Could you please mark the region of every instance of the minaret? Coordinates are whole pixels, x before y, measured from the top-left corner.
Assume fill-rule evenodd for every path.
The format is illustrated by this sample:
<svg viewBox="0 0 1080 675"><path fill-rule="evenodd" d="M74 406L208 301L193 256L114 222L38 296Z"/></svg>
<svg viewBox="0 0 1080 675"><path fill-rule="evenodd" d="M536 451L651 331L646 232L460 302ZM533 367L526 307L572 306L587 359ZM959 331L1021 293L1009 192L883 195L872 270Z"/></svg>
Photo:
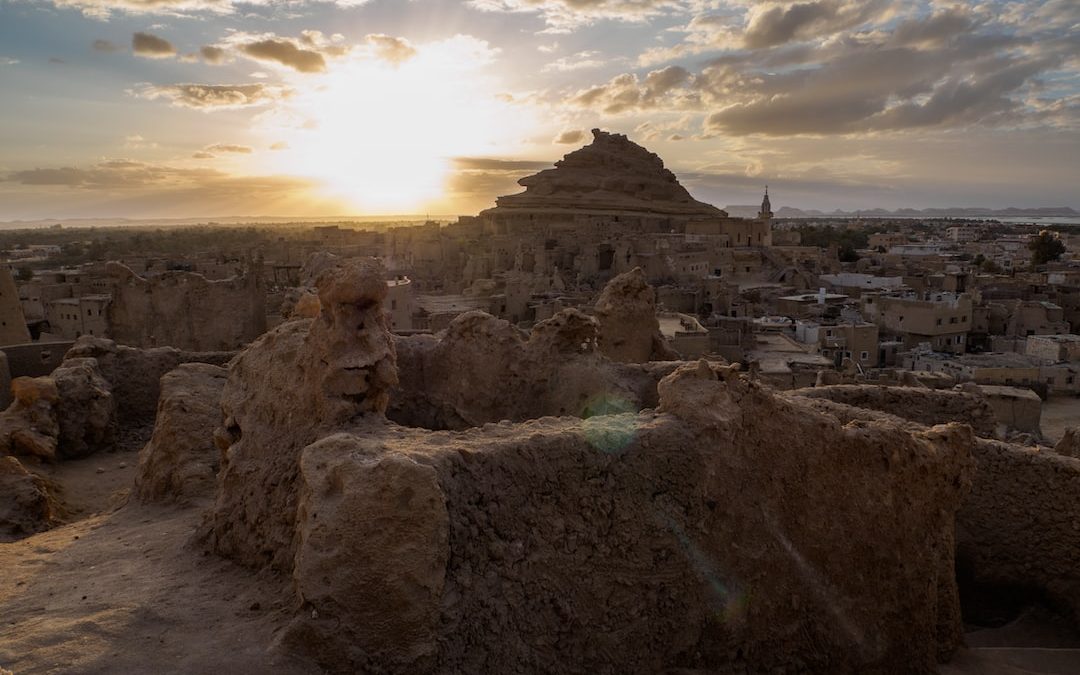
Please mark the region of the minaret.
<svg viewBox="0 0 1080 675"><path fill-rule="evenodd" d="M760 219L770 219L774 216L771 210L771 205L768 193L768 187L766 184L765 188L765 192L758 217Z"/></svg>

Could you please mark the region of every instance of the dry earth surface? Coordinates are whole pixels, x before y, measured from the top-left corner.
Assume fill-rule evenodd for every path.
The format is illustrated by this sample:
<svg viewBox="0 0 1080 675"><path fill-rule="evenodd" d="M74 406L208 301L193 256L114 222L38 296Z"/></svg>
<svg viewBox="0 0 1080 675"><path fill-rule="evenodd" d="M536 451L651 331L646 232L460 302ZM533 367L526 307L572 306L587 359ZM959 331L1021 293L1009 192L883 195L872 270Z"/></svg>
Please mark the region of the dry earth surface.
<svg viewBox="0 0 1080 675"><path fill-rule="evenodd" d="M122 506L132 481L138 453L129 450L67 463L53 475L62 485L68 508L80 520L17 542L0 545L0 666L18 675L37 673L280 673L288 675L320 672L313 665L270 650L291 598L284 579L268 574L256 575L225 560L205 555L188 544L202 509L130 504Z"/></svg>

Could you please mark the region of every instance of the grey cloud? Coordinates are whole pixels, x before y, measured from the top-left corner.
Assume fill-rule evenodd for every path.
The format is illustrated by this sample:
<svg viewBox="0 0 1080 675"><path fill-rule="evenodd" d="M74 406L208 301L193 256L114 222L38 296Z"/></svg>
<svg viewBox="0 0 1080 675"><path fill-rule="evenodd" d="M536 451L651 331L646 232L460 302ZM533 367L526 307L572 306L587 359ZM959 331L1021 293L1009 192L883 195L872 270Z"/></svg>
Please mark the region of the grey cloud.
<svg viewBox="0 0 1080 675"><path fill-rule="evenodd" d="M93 40L92 47L95 51L105 52L109 53L119 51L120 47L108 40L102 39Z"/></svg>
<svg viewBox="0 0 1080 675"><path fill-rule="evenodd" d="M885 0L817 0L817 1L789 4L771 4L751 15L744 34L745 45L752 49L771 47L799 39L808 39L831 34L857 26L877 16L889 6Z"/></svg>
<svg viewBox="0 0 1080 675"><path fill-rule="evenodd" d="M974 27L975 23L968 14L957 8L953 8L933 15L927 19L912 19L900 23L893 32L891 37L894 44L905 45L939 45L960 34L970 30Z"/></svg>
<svg viewBox="0 0 1080 675"><path fill-rule="evenodd" d="M679 66L670 66L663 69L651 71L641 81L635 73L625 73L614 77L607 83L576 92L568 99L568 103L576 107L596 109L606 114L615 114L666 107L674 109L694 109L701 103L697 94L680 86L690 81L691 73Z"/></svg>
<svg viewBox="0 0 1080 675"><path fill-rule="evenodd" d="M290 89L280 86L257 83L250 84L220 85L192 84L181 84L160 86L146 85L136 93L141 97L151 100L164 99L176 106L185 107L207 111L264 105L288 98L292 93Z"/></svg>
<svg viewBox="0 0 1080 675"><path fill-rule="evenodd" d="M205 62L209 64L220 64L225 62L227 58L227 53L225 49L211 45L200 47L200 54Z"/></svg>
<svg viewBox="0 0 1080 675"><path fill-rule="evenodd" d="M240 49L245 54L259 60L276 62L303 73L312 73L323 72L326 68L326 62L322 54L316 51L300 48L293 41L285 39L265 39L241 45Z"/></svg>
<svg viewBox="0 0 1080 675"><path fill-rule="evenodd" d="M140 32L136 32L133 36L132 41L132 51L137 55L153 58L167 58L176 55L176 48L168 41L152 34Z"/></svg>

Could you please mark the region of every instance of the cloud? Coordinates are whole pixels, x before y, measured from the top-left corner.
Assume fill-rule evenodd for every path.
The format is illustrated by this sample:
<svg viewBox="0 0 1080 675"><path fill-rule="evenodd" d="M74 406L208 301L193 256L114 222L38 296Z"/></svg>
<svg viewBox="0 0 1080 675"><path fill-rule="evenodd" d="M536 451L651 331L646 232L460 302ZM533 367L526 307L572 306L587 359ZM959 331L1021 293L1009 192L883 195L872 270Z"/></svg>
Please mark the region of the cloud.
<svg viewBox="0 0 1080 675"><path fill-rule="evenodd" d="M150 58L170 58L176 54L176 49L169 41L149 33L137 32L133 34L132 43L132 50L134 54Z"/></svg>
<svg viewBox="0 0 1080 675"><path fill-rule="evenodd" d="M221 64L227 62L227 53L225 49L211 45L207 45L201 47L199 52L204 62L215 65Z"/></svg>
<svg viewBox="0 0 1080 675"><path fill-rule="evenodd" d="M241 31L235 31L225 37L219 46L212 47L211 57L223 60L227 57L225 49L232 49L242 56L264 63L272 63L306 74L326 72L329 59L344 57L351 51L351 47L344 43L344 36L337 34L327 37L322 32L314 30L303 30L298 37L279 36L273 33L254 34Z"/></svg>
<svg viewBox="0 0 1080 675"><path fill-rule="evenodd" d="M881 15L889 10L889 3L884 0L818 0L809 2L793 3L763 3L755 6L749 14L744 37L745 46L752 49L776 46L793 40L817 38L855 27Z"/></svg>
<svg viewBox="0 0 1080 675"><path fill-rule="evenodd" d="M565 32L603 20L612 20L637 22L663 15L691 12L702 4L701 0L468 0L467 4L475 9L491 12L535 13L543 17L549 28L546 32L554 33Z"/></svg>
<svg viewBox="0 0 1080 675"><path fill-rule="evenodd" d="M140 97L150 100L163 99L178 107L185 107L207 111L240 108L264 105L289 98L293 91L285 87L260 83L249 84L213 85L201 84L145 85L135 93Z"/></svg>
<svg viewBox="0 0 1080 675"><path fill-rule="evenodd" d="M606 60L595 58L601 55L599 51L582 51L570 56L562 57L545 65L542 70L546 72L566 72L589 69L600 67L606 64Z"/></svg>
<svg viewBox="0 0 1080 675"><path fill-rule="evenodd" d="M289 147L288 143L283 141L279 141L270 145L269 149L273 151L279 151L288 149Z"/></svg>
<svg viewBox="0 0 1080 675"><path fill-rule="evenodd" d="M326 61L320 52L300 48L293 41L282 39L265 39L243 45L239 48L243 53L257 60L276 62L299 72L308 73L324 72L326 68Z"/></svg>
<svg viewBox="0 0 1080 675"><path fill-rule="evenodd" d="M704 113L702 127L706 137L840 135L897 132L915 128L1022 127L1044 124L1075 128L1075 106L1051 106L1040 97L1043 90L1056 90L1053 98L1062 98L1061 83L1076 75L1080 62L1075 55L1076 38L1065 28L1028 37L1003 24L984 8L970 12L949 8L932 13L912 13L898 20L889 4L875 1L858 4L837 0L822 0L813 2L752 5L747 12L748 29L743 37L732 31L733 17L697 21L696 32L664 54L682 49L693 52L723 43L725 51L694 73L675 65L642 75L630 71L603 83L561 95L561 104L606 115ZM687 134L688 125L656 138ZM646 52L638 62L664 55Z"/></svg>
<svg viewBox="0 0 1080 675"><path fill-rule="evenodd" d="M52 5L62 9L66 8L78 10L86 17L107 21L113 14L142 15L157 15L185 17L207 15L227 15L236 13L238 5L254 6L274 4L266 0L256 0L249 2L242 0L50 0ZM335 5L342 8L358 7L365 4L371 0L311 0L311 4Z"/></svg>
<svg viewBox="0 0 1080 675"><path fill-rule="evenodd" d="M158 147L158 143L149 141L140 134L133 134L125 136L124 140L124 149L153 149Z"/></svg>
<svg viewBox="0 0 1080 675"><path fill-rule="evenodd" d="M242 145L218 143L206 146L203 151L213 153L223 153L246 154L250 154L254 151L251 147Z"/></svg>
<svg viewBox="0 0 1080 675"><path fill-rule="evenodd" d="M682 86L690 81L691 73L681 66L669 66L662 69L651 71L642 79L632 72L618 75L605 84L578 91L569 98L567 103L574 107L595 109L606 114L616 114L657 108L666 106L676 109L698 108L700 101L695 93Z"/></svg>
<svg viewBox="0 0 1080 675"><path fill-rule="evenodd" d="M401 63L411 58L417 54L416 48L406 39L382 34L368 34L364 39L373 50L375 56L380 59L392 63Z"/></svg>
<svg viewBox="0 0 1080 675"><path fill-rule="evenodd" d="M120 50L120 47L108 40L102 39L93 40L92 47L95 51L110 53L115 52Z"/></svg>
<svg viewBox="0 0 1080 675"><path fill-rule="evenodd" d="M17 59L6 57L0 57L0 66L7 65L16 65L21 62Z"/></svg>
<svg viewBox="0 0 1080 675"><path fill-rule="evenodd" d="M553 139L553 143L558 144L576 145L582 142L586 138L586 134L584 130L577 129L564 131L559 134Z"/></svg>
<svg viewBox="0 0 1080 675"><path fill-rule="evenodd" d="M212 153L204 151L198 151L193 154L191 158L198 159L213 159L217 157Z"/></svg>

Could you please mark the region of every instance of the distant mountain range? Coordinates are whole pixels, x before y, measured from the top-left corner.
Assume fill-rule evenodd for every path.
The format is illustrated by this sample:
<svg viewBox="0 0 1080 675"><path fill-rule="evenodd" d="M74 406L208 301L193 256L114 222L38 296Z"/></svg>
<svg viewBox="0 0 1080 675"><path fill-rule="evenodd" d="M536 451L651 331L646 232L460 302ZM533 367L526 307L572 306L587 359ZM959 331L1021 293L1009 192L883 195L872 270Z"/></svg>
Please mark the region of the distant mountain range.
<svg viewBox="0 0 1080 675"><path fill-rule="evenodd" d="M1080 212L1070 207L1017 208L993 209L974 207L962 207L915 209L908 208L892 210L878 208L855 211L834 210L829 212L811 209L802 209L784 206L776 210L774 214L775 218L810 218L833 217L845 218L858 217L880 218L895 217L954 218L972 218L985 217L990 218L1039 217L1080 217ZM756 205L731 205L723 208L733 217L755 217L761 208Z"/></svg>

